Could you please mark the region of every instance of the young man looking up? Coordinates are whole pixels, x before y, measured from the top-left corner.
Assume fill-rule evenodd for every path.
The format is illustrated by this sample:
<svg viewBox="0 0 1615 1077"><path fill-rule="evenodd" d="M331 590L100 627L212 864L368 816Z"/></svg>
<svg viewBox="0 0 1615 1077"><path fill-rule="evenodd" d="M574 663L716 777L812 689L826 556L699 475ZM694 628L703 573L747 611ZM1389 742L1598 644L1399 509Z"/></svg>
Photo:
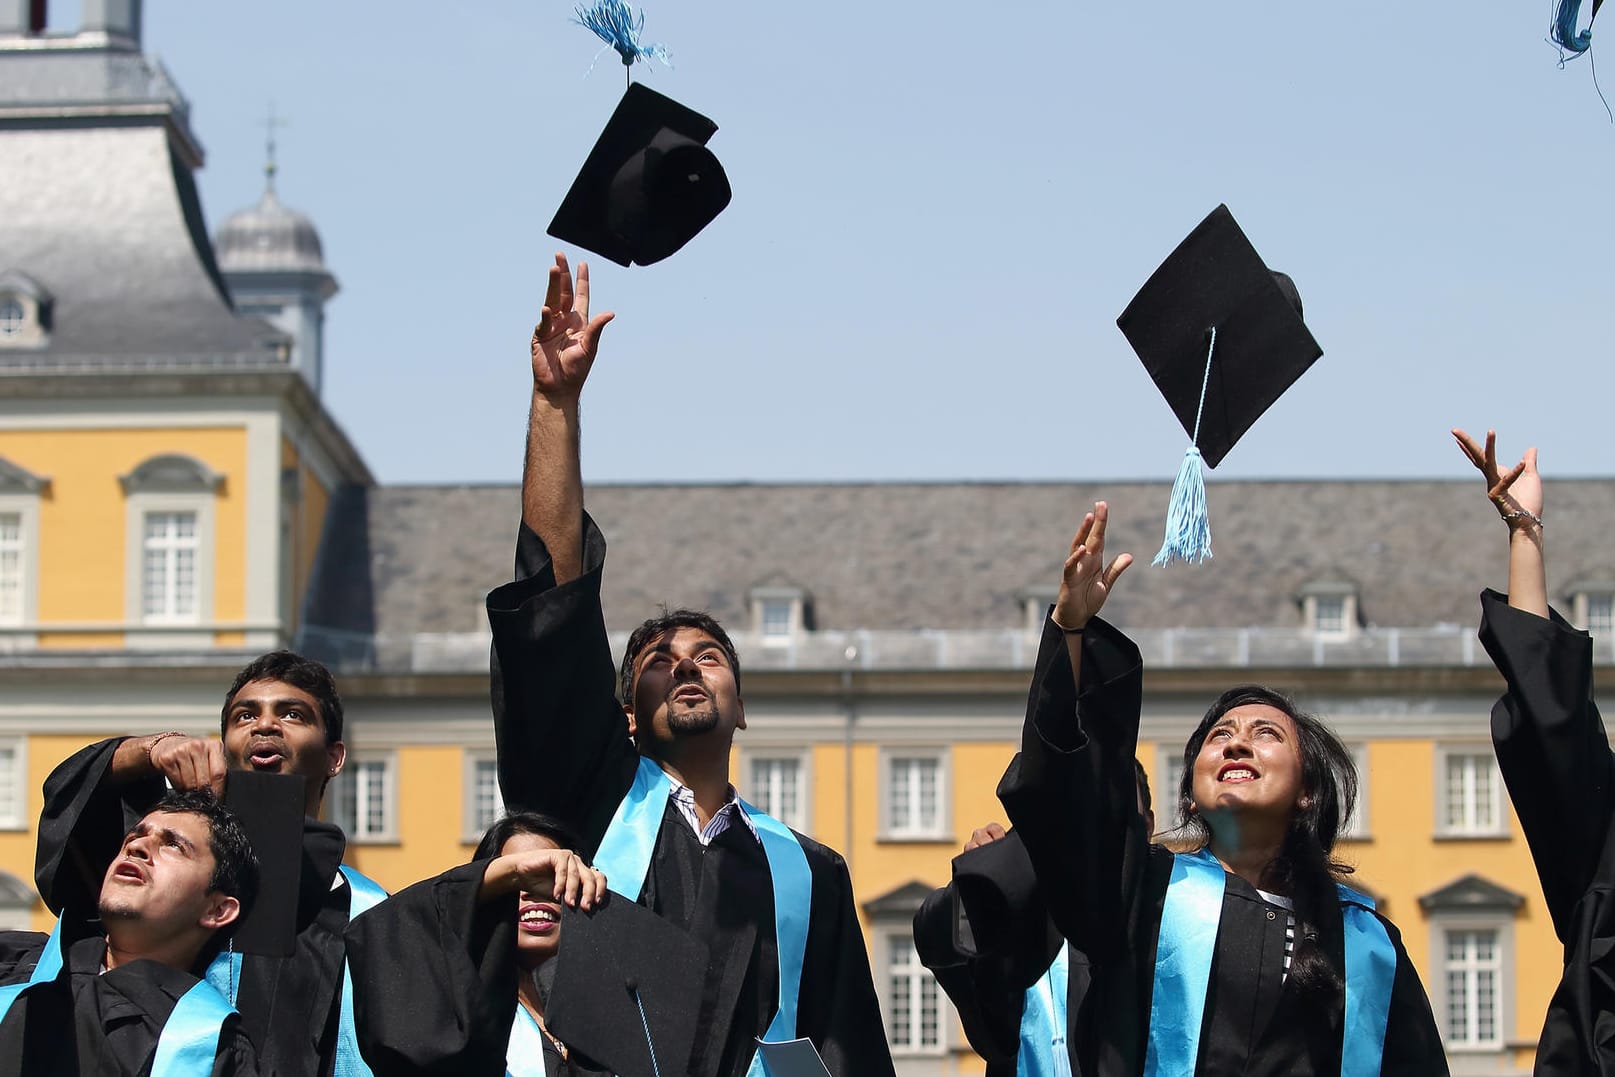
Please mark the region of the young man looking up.
<svg viewBox="0 0 1615 1077"><path fill-rule="evenodd" d="M224 698L220 741L169 732L107 740L83 749L57 767L45 782L36 871L38 891L53 910L84 904L98 881L83 865L108 862L127 827L163 795L165 778L176 790L209 789L221 794L227 769L301 775L307 782L296 948L292 957L228 954L211 973L215 982L233 985L234 1002L267 1070L291 1077L323 1077L364 1072L348 1066L359 1058L349 1007L342 1006L345 977L343 932L349 919L384 896L377 885L342 864L346 841L339 827L318 820L325 785L341 771L345 758L342 703L331 675L322 664L285 650L264 654L240 671Z"/></svg>
<svg viewBox="0 0 1615 1077"><path fill-rule="evenodd" d="M835 1077L888 1077L893 1073L844 861L836 853L737 802L727 769L733 734L746 725L736 650L719 624L705 615L681 609L645 623L633 633L619 674L614 676L600 602L605 540L584 512L578 436L579 399L609 313L590 319L587 267L579 266L576 291L564 256L558 255L531 350L534 383L523 485L523 524L517 554L517 582L497 589L487 599L494 640L493 693L501 786L508 806L550 814L572 825L613 889L689 931L708 945L710 957L688 1073L732 1077L761 1070L754 1041L809 1037Z"/></svg>
<svg viewBox="0 0 1615 1077"><path fill-rule="evenodd" d="M219 942L251 905L258 886L259 867L239 821L206 790L169 794L125 836L120 850L107 866L94 907L66 909L56 931L48 937L34 932L0 932L0 995L0 1074L156 1074L160 1055L171 1072L249 1075L258 1073L255 1052L226 1001L199 974Z"/></svg>

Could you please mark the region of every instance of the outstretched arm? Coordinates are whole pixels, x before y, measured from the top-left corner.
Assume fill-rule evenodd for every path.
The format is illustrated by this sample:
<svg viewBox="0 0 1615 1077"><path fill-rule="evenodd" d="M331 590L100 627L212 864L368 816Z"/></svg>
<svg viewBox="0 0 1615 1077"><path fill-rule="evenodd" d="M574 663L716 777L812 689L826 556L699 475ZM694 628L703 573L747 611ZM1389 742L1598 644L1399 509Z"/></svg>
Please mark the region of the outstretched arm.
<svg viewBox="0 0 1615 1077"><path fill-rule="evenodd" d="M1045 626L1034 673L1019 753L1000 782L998 793L1029 855L1051 916L1066 939L1098 960L1125 946L1126 914L1148 851L1148 837L1138 812L1134 762L1142 694L1142 663L1137 647L1126 636L1096 616L1132 558L1125 553L1104 564L1104 540L1109 508L1100 501L1082 522L1063 569L1060 596Z"/></svg>
<svg viewBox="0 0 1615 1077"><path fill-rule="evenodd" d="M596 356L600 335L615 315L608 312L590 318L590 287L587 263L579 264L575 288L565 254L558 253L549 273L546 300L531 342L533 386L523 479L523 520L549 550L557 586L580 576L583 565L583 497L580 458L579 404L581 391Z"/></svg>
<svg viewBox="0 0 1615 1077"><path fill-rule="evenodd" d="M1454 429L1453 433L1460 447L1485 478L1490 499L1509 527L1509 606L1546 618L1550 616L1543 555L1543 495L1535 447L1527 449L1521 461L1506 473L1500 473L1495 452L1496 432L1488 430L1483 448L1463 430Z"/></svg>
<svg viewBox="0 0 1615 1077"><path fill-rule="evenodd" d="M1089 622L1101 609L1117 579L1133 562L1133 555L1125 553L1118 556L1107 566L1104 562L1105 535L1108 523L1108 504L1100 500L1085 517L1073 540L1063 568L1061 584L1053 613L1053 623L1065 636L1074 684L1081 691L1082 635Z"/></svg>

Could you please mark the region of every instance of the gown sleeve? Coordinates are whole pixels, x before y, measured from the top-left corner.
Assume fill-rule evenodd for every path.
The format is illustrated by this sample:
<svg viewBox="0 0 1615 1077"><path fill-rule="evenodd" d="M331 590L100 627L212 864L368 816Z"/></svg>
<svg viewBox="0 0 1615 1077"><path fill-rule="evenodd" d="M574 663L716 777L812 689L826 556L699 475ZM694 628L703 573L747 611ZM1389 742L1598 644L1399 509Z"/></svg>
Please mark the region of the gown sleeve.
<svg viewBox="0 0 1615 1077"><path fill-rule="evenodd" d="M491 591L486 602L492 635L491 691L501 791L508 808L546 813L578 829L583 848L592 855L632 778L637 757L616 692L615 673L599 598L606 544L594 522L585 515L584 572L577 578L557 587L549 554L538 536L523 524L518 540L516 581Z"/></svg>
<svg viewBox="0 0 1615 1077"><path fill-rule="evenodd" d="M1395 948L1397 961L1381 1065L1381 1077L1441 1077L1449 1072L1443 1043L1423 984L1405 949L1398 929L1389 921L1380 917Z"/></svg>
<svg viewBox="0 0 1615 1077"><path fill-rule="evenodd" d="M868 953L857 913L849 874L844 859L827 848L802 838L813 874L810 921L798 1002L798 1035L812 1039L832 1077L893 1077L894 1070L871 973Z"/></svg>
<svg viewBox="0 0 1615 1077"><path fill-rule="evenodd" d="M36 886L45 904L59 916L65 908L95 910L104 870L115 858L127 831L164 793L164 783L159 775L116 786L109 773L113 757L123 738L113 738L88 746L59 764L45 780L36 856Z"/></svg>
<svg viewBox="0 0 1615 1077"><path fill-rule="evenodd" d="M1063 633L1046 618L1030 691L1021 747L999 784L998 795L1025 846L1053 921L1067 940L1097 963L1107 960L1128 945L1128 912L1142 883L1149 845L1138 811L1134 762L1142 698L1142 659L1134 642L1098 617L1090 621L1082 643L1082 690L1078 694Z"/></svg>
<svg viewBox="0 0 1615 1077"><path fill-rule="evenodd" d="M476 899L488 861L478 861L410 886L351 921L346 932L348 958L354 985L355 1018L361 1051L377 1077L420 1075L503 1077L507 1046L517 1001L516 894L481 903Z"/></svg>
<svg viewBox="0 0 1615 1077"><path fill-rule="evenodd" d="M953 862L953 882L929 895L914 919L914 938L922 963L933 972L958 1012L971 1046L991 1065L1013 1065L1018 1052L1025 992L1043 975L1063 944L1038 893L1030 861L1016 831L1012 830L1004 839L960 854Z"/></svg>
<svg viewBox="0 0 1615 1077"><path fill-rule="evenodd" d="M255 1049L241 1026L239 1016L227 1020L222 1030L212 1072L213 1077L268 1077L268 1072L260 1067Z"/></svg>
<svg viewBox="0 0 1615 1077"><path fill-rule="evenodd" d="M1534 859L1550 914L1560 941L1570 941L1576 906L1598 878L1615 802L1615 758L1593 697L1592 637L1572 627L1554 612L1547 619L1508 606L1504 596L1490 590L1482 594L1481 640L1508 685L1504 696L1492 707L1492 736L1500 769Z"/></svg>

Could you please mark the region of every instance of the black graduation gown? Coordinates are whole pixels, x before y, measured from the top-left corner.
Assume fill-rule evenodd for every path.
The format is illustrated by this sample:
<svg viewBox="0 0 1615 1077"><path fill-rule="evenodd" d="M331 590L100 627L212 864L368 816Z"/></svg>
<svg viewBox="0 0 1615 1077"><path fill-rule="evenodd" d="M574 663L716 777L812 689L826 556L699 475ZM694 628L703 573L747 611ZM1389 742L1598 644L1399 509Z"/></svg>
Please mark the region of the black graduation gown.
<svg viewBox="0 0 1615 1077"><path fill-rule="evenodd" d="M504 1077L508 1043L517 1003L516 928L517 894L481 903L476 898L489 860L462 865L404 889L349 924L347 934L349 961L355 985L356 1021L362 1052L377 1077ZM548 1076L605 1074L574 1053L570 1071L545 1041L544 1064Z"/></svg>
<svg viewBox="0 0 1615 1077"><path fill-rule="evenodd" d="M1488 590L1482 596L1481 640L1507 683L1507 692L1492 709L1491 732L1500 769L1532 854L1555 931L1564 946L1565 971L1549 1005L1535 1061L1536 1074L1615 1076L1615 826L1615 758L1593 697L1592 638L1552 612L1547 619L1509 607L1505 596Z"/></svg>
<svg viewBox="0 0 1615 1077"><path fill-rule="evenodd" d="M1038 891L1030 859L1017 832L1012 829L1004 839L960 854L953 860L953 882L929 894L914 918L914 941L922 963L931 970L957 1010L970 1044L986 1060L988 1077L1011 1077L1016 1073L1020 1030L1026 991L1041 978L1064 943L1051 921ZM1074 967L1068 981L1067 1013L1081 1008L1081 993L1070 990L1086 978ZM1067 957L1075 965L1087 960L1072 950ZM1073 1066L1073 1077L1081 1077L1081 1071Z"/></svg>
<svg viewBox="0 0 1615 1077"><path fill-rule="evenodd" d="M999 795L1031 858L1050 913L1065 938L1088 958L1088 997L1080 1012L1083 1025L1073 1028L1071 1052L1088 1077L1140 1074L1145 1059L1156 944L1172 859L1170 851L1150 844L1136 810L1135 752L1142 697L1142 662L1136 646L1115 628L1096 618L1083 638L1082 694L1076 693L1063 634L1046 620L1030 695L1021 748L999 785ZM1229 875L1203 1018L1197 1072L1204 1074L1338 1075L1341 1052L1342 1009L1321 1016L1304 1006L1283 974L1284 915L1263 901L1246 882ZM1448 1067L1427 997L1393 924L1381 917L1398 956L1381 1071L1385 1075L1445 1075Z"/></svg>
<svg viewBox="0 0 1615 1077"><path fill-rule="evenodd" d="M346 842L338 826L306 818L295 953L287 958L244 955L234 1002L249 1038L258 1046L262 1068L285 1077L327 1077L333 1070L342 978L343 932L348 920L350 889L338 874ZM59 913L65 908L95 908L103 873L93 865L106 865L115 858L125 834L165 792L161 778L153 778L116 788L107 776L119 738L88 746L59 765L46 780L36 862L36 886L47 906Z"/></svg>
<svg viewBox="0 0 1615 1077"><path fill-rule="evenodd" d="M161 1031L177 1001L198 982L197 978L153 961L136 961L101 974L106 942L90 936L70 943L66 957L68 978L34 988L18 998L0 1025L0 1073L8 1077L142 1077L150 1072ZM0 932L0 984L25 983L39 958L49 936L34 932ZM252 1077L260 1073L253 1048L241 1028L238 1016L225 1019L211 1072L214 1077Z"/></svg>
<svg viewBox="0 0 1615 1077"><path fill-rule="evenodd" d="M517 581L490 592L487 605L493 637L492 691L501 789L508 807L545 812L576 827L587 852L593 853L631 782L639 761L616 692L616 677L599 599L606 543L591 519L585 518L585 572L558 588L543 541L523 525L517 549ZM776 1009L778 972L770 876L762 847L743 823L737 823L704 847L670 800L639 902L708 944L711 955L696 1039L700 1057L692 1061L691 1073L742 1077ZM812 876L810 921L799 993L797 1035L811 1038L834 1077L889 1077L893 1072L845 862L834 851L799 834Z"/></svg>

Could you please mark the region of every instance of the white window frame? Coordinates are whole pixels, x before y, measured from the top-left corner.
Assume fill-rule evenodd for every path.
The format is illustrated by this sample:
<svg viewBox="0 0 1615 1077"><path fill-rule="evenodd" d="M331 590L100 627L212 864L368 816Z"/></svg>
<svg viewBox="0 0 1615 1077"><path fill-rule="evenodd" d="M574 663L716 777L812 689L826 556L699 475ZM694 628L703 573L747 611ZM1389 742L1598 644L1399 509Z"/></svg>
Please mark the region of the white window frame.
<svg viewBox="0 0 1615 1077"><path fill-rule="evenodd" d="M21 629L25 631L0 635L0 650L32 647L38 637L26 628L37 625L40 545L39 528L39 495L35 493L0 493L0 514L15 514L19 519L21 590L19 616L14 619L0 621L0 629Z"/></svg>
<svg viewBox="0 0 1615 1077"><path fill-rule="evenodd" d="M1157 742L1155 763L1152 776L1151 804L1156 820L1156 833L1162 833L1175 829L1179 824L1178 784L1182 775L1182 755L1184 744L1180 742Z"/></svg>
<svg viewBox="0 0 1615 1077"><path fill-rule="evenodd" d="M30 326L31 322L29 308L21 297L8 292L0 294L0 339L10 342L22 336Z"/></svg>
<svg viewBox="0 0 1615 1077"><path fill-rule="evenodd" d="M747 750L743 752L741 763L746 784L742 792L745 799L800 833L812 836L812 753L808 750L769 749L765 750ZM798 783L796 812L785 815L775 811L772 805L761 803L761 790L756 786L754 768L757 763L794 762L797 766Z"/></svg>
<svg viewBox="0 0 1615 1077"><path fill-rule="evenodd" d="M328 818L342 828L349 844L394 844L398 842L398 760L395 752L349 752L341 774L335 777L327 791ZM362 830L357 825L358 801L361 769L378 765L382 767L382 827ZM349 815L354 819L353 826L349 825Z"/></svg>
<svg viewBox="0 0 1615 1077"><path fill-rule="evenodd" d="M4 798L0 798L0 831L28 831L37 813L30 811L30 784L28 780L28 745L26 736L0 736L0 751L9 751L12 757L9 763L0 762L0 782L9 783L11 805L5 805Z"/></svg>
<svg viewBox="0 0 1615 1077"><path fill-rule="evenodd" d="M1438 910L1430 914L1430 952L1432 959L1431 995L1438 1028L1449 1053L1468 1056L1493 1055L1502 1061L1508 1053L1514 1021L1515 952L1513 922L1509 916L1492 913L1447 912ZM1497 952L1497 973L1494 1003L1496 1038L1492 1040L1453 1042L1449 1037L1450 1025L1447 942L1449 932L1495 931Z"/></svg>
<svg viewBox="0 0 1615 1077"><path fill-rule="evenodd" d="M1303 619L1306 629L1317 638L1328 641L1341 641L1353 638L1358 632L1358 600L1355 590L1335 585L1316 585L1310 589L1304 590L1302 595ZM1327 625L1322 621L1325 604L1332 606L1338 599L1340 606L1340 616L1338 622L1331 616Z"/></svg>
<svg viewBox="0 0 1615 1077"><path fill-rule="evenodd" d="M475 844L479 842L489 827L505 814L505 808L498 784L496 752L489 750L467 751L463 753L462 835L466 844ZM493 766L495 779L494 785L496 808L491 819L485 822L479 819L479 806L477 802L477 772L485 764Z"/></svg>
<svg viewBox="0 0 1615 1077"><path fill-rule="evenodd" d="M1436 769L1434 781L1435 837L1445 839L1468 839L1489 840L1506 839L1511 836L1506 792L1491 746L1482 742L1439 744L1435 754ZM1491 786L1492 817L1488 819L1465 820L1455 824L1448 819L1448 792L1447 787L1449 760L1460 757L1474 758L1476 768L1486 768Z"/></svg>
<svg viewBox="0 0 1615 1077"><path fill-rule="evenodd" d="M1340 830L1339 838L1345 840L1372 840L1370 805L1371 775L1369 765L1370 745L1366 742L1349 742L1344 745L1352 758L1357 771L1358 783L1358 796L1349 822Z"/></svg>
<svg viewBox="0 0 1615 1077"><path fill-rule="evenodd" d="M133 492L126 496L126 601L125 606L129 645L154 648L204 646L211 643L211 632L206 627L214 622L215 524L215 495L210 492ZM192 513L196 520L196 553L195 568L197 613L195 618L178 621L147 621L144 608L144 565L146 520L150 515Z"/></svg>
<svg viewBox="0 0 1615 1077"><path fill-rule="evenodd" d="M1615 635L1615 592L1605 588L1590 588L1576 593L1574 597L1573 610L1577 624L1596 637L1610 638Z"/></svg>
<svg viewBox="0 0 1615 1077"><path fill-rule="evenodd" d="M891 1053L895 1057L939 1057L948 1054L951 1029L957 1019L946 995L931 972L923 966L915 949L911 930L907 926L878 924L873 929L874 955L874 969L878 996ZM925 984L929 984L936 1001L937 1042L933 1044L915 1044L900 1036L901 1032L895 1018L895 1000L893 996L893 980L896 970L891 960L893 945L905 945L912 954L912 965L908 966L905 973L918 996L923 997Z"/></svg>
<svg viewBox="0 0 1615 1077"><path fill-rule="evenodd" d="M761 586L750 589L750 599L752 622L756 639L762 646L785 647L795 642L805 630L805 594L801 588L786 586ZM771 626L767 618L770 608L778 609L782 605L786 607L786 624L784 630L780 630L777 621Z"/></svg>
<svg viewBox="0 0 1615 1077"><path fill-rule="evenodd" d="M944 747L900 747L882 748L879 759L880 840L910 842L953 842L951 787L951 750ZM892 796L893 765L900 759L934 760L937 765L937 818L928 824L923 822L899 827L893 817Z"/></svg>

